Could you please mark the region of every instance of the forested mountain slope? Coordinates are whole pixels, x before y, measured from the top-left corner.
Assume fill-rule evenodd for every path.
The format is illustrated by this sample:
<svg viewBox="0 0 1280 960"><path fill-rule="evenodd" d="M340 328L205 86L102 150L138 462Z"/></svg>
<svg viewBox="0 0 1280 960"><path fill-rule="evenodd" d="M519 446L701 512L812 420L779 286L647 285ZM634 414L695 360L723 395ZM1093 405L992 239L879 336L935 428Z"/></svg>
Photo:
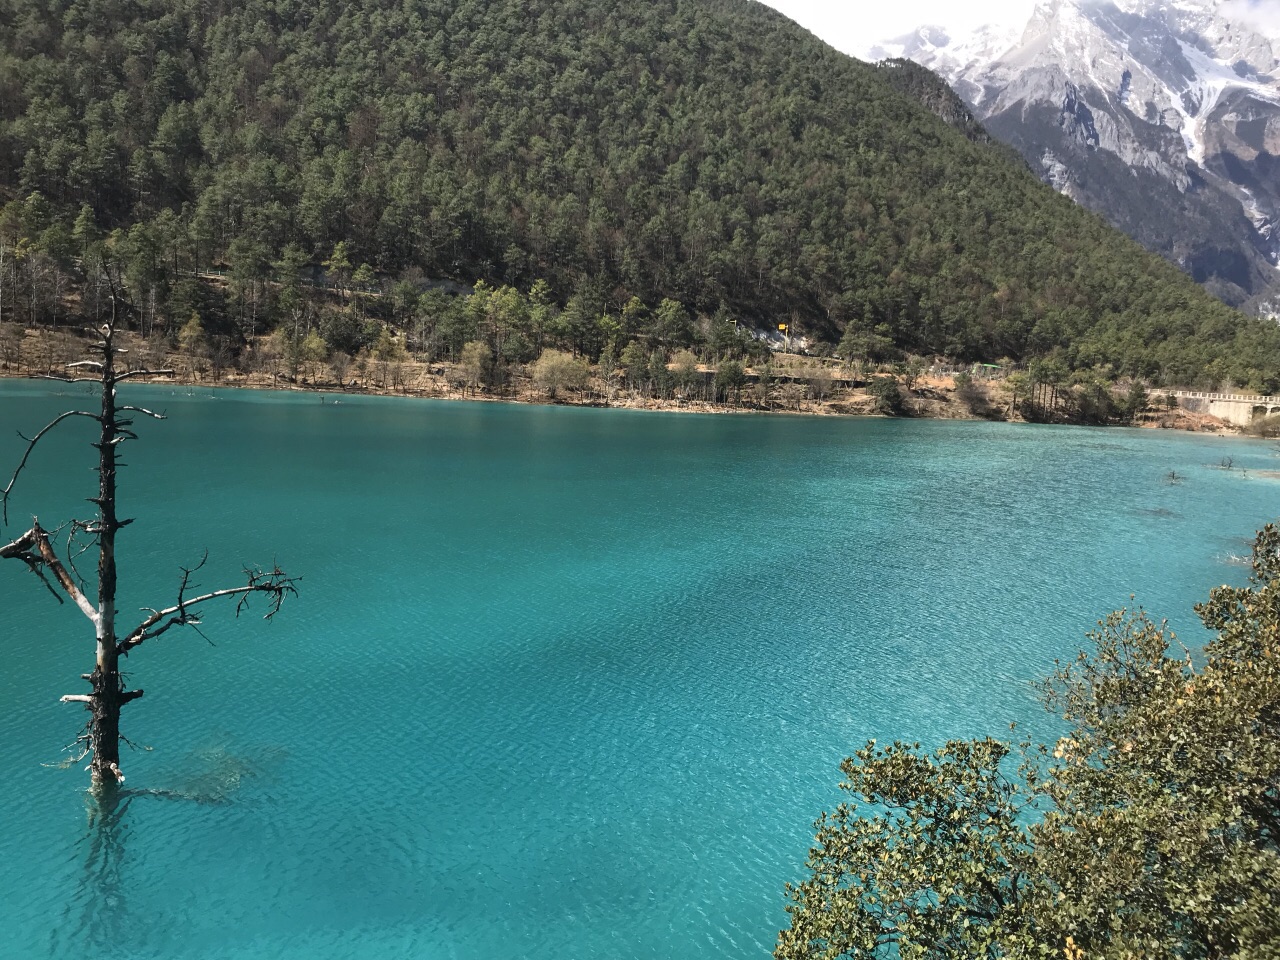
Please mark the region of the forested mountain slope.
<svg viewBox="0 0 1280 960"><path fill-rule="evenodd" d="M1024 357L1057 351L1073 366L1102 364L1168 381L1220 378L1257 382L1280 366L1280 332L1214 302L1177 271L1042 184L1003 150L954 130L874 67L844 57L767 8L744 0L521 0L44 0L0 0L0 193L11 199L0 231L66 255L94 226L128 229L120 248L145 259L162 303L178 271L218 263L264 277L289 243L319 264L344 240L353 265L364 260L389 277L415 268L430 276L528 285L543 277L561 302L574 293L608 311L636 296L652 305L667 297L707 313L722 305L762 326L783 319L830 341L864 330L912 350L969 358Z"/></svg>

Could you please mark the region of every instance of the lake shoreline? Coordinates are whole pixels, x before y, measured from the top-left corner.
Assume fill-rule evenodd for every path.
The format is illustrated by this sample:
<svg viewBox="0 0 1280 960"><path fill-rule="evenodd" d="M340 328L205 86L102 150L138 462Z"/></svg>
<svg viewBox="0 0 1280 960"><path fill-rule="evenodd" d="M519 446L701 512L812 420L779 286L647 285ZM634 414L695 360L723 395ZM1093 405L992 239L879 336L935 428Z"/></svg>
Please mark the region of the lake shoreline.
<svg viewBox="0 0 1280 960"><path fill-rule="evenodd" d="M947 420L960 422L1037 424L1018 415L984 416L960 412L926 394L905 398L913 407L898 415L886 415L873 410L874 397L843 398L824 402L805 401L798 409L775 404L766 407L746 401L738 405L656 398L557 398L512 392L503 394L459 389L424 390L384 388L366 384L348 388L333 384L292 383L268 378L238 376L209 379L158 378L134 381L140 384L187 389L232 390L257 390L300 395L311 395L340 404L341 398L376 397L468 403L620 410L639 412L734 416L771 416L897 420ZM1092 424L1060 420L1038 425L1157 430L1165 429L1208 436L1258 439L1223 421L1180 409L1165 415L1154 415L1139 423ZM0 369L0 379L59 381L57 376L12 373Z"/></svg>
<svg viewBox="0 0 1280 960"><path fill-rule="evenodd" d="M849 386L848 368L820 359L785 355L778 358L779 371L766 386L757 379L739 389L737 402L711 402L704 397L714 370L701 366L698 396L648 396L623 389L615 377L609 383L594 375L585 389L552 396L538 389L527 374L513 368L508 383L494 390L469 385L458 364L404 360L389 363L372 360L353 362L340 381L319 376L323 364L299 364L297 377L265 370L246 373L228 366L213 376L208 362L173 355L136 336L130 339L130 352L151 369L173 369L174 375L144 381L173 387L269 390L292 393L312 393L322 397L378 396L470 402L579 407L677 413L955 420L1022 423L1043 422L1061 425L1128 426L1230 436L1243 435L1241 430L1216 418L1182 409L1149 411L1135 424L1085 424L1060 414L1032 422L1018 414L1000 380L971 380L962 399L952 374L895 377L902 400L899 414L886 414L877 408L877 399L861 387ZM9 357L0 361L0 378L57 380L60 371L84 355L85 341L67 334L51 345L29 334L20 355L26 354L26 371ZM825 383L804 382L816 367Z"/></svg>

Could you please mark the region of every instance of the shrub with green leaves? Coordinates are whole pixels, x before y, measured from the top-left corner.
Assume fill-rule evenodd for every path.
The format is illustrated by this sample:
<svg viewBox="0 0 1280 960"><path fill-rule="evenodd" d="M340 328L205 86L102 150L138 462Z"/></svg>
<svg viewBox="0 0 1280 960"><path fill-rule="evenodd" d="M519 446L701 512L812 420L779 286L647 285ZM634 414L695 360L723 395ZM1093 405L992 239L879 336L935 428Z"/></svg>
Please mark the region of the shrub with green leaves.
<svg viewBox="0 0 1280 960"><path fill-rule="evenodd" d="M869 381L866 388L869 395L875 398L875 412L889 416L895 416L903 413L903 399L896 377L875 377Z"/></svg>
<svg viewBox="0 0 1280 960"><path fill-rule="evenodd" d="M1045 706L1065 719L1069 731L1053 745L1021 745L1020 763L1013 762L1009 745L992 740L954 741L929 754L916 745L869 743L841 766L850 800L819 819L806 880L788 888L790 927L780 933L775 955L782 960L892 956L933 960L1009 957L1100 958L1268 958L1280 956L1280 530L1270 524L1257 536L1248 586L1220 586L1195 610L1216 635L1197 656L1178 646L1172 632L1143 613L1116 612L1100 622L1091 650L1055 670L1040 689Z"/></svg>

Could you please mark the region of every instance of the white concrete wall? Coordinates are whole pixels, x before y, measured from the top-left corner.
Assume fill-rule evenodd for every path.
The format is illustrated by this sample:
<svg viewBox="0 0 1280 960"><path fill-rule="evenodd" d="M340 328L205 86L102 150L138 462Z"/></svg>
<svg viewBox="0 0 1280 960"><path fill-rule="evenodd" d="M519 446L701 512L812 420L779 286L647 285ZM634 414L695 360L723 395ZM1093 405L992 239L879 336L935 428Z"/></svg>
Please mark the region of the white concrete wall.
<svg viewBox="0 0 1280 960"><path fill-rule="evenodd" d="M1179 405L1188 410L1213 416L1239 427L1246 427L1256 418L1280 412L1280 399L1269 397L1245 396L1234 396L1229 398L1209 394L1191 395L1177 395Z"/></svg>

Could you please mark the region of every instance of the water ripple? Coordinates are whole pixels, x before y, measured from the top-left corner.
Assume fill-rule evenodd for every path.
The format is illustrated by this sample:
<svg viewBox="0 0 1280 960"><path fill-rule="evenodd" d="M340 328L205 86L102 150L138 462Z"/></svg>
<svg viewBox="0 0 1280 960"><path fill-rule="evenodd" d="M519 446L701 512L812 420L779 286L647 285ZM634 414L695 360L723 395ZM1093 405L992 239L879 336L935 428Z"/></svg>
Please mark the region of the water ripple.
<svg viewBox="0 0 1280 960"><path fill-rule="evenodd" d="M1274 510L1271 488L1214 468L1226 449L1245 470L1275 467L1265 446L1187 436L996 425L637 415L626 412L413 403L355 398L338 410L295 399L234 392L216 401L167 397L171 417L132 449L123 491L139 520L122 539L122 610L171 595L176 570L209 548L208 584L236 578L243 562L276 560L304 576L302 595L274 622L208 617L208 638L170 634L129 663L148 696L128 709L126 732L152 749L124 758L134 798L112 818L90 819L82 772L42 768L82 720L56 700L86 667L93 643L75 612L55 608L22 578L0 570L8 636L0 788L22 827L0 832L5 958L223 958L766 957L783 922L782 883L799 875L817 812L838 802L838 761L870 737L938 742L948 737L1006 733L1008 721L1050 731L1028 684L1077 647L1093 620L1134 594L1196 640L1189 608L1215 582L1244 572L1222 564ZM48 480L26 491L22 511L62 517L84 497L84 444L68 441L45 451ZM0 437L11 437L63 402L38 386L0 383Z"/></svg>

